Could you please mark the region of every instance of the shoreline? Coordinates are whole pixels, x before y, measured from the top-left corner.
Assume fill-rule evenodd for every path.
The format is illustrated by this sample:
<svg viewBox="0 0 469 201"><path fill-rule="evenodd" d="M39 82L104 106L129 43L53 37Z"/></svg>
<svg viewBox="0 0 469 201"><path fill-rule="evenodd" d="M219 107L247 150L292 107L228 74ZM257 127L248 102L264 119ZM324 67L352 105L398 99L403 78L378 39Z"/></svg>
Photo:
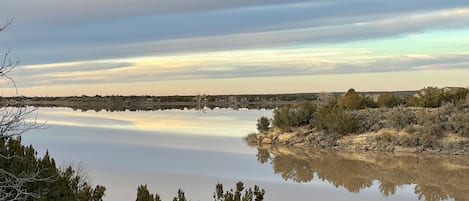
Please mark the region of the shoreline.
<svg viewBox="0 0 469 201"><path fill-rule="evenodd" d="M327 151L341 151L366 152L399 153L427 154L450 155L469 155L469 138L465 137L461 137L453 133L445 133L441 139L438 139L439 145L431 147L425 146L404 146L396 144L392 142L385 142L378 140L386 135L390 132L395 132L395 135L401 136L410 135L404 131L387 129L383 129L377 132L371 132L359 134L352 134L342 137L335 141L331 141L322 133L306 127L297 127L288 132L284 132L278 129L272 129L268 131L259 133L251 134L246 137L246 140L249 145L260 147L265 145L274 146L284 146L317 149Z"/></svg>

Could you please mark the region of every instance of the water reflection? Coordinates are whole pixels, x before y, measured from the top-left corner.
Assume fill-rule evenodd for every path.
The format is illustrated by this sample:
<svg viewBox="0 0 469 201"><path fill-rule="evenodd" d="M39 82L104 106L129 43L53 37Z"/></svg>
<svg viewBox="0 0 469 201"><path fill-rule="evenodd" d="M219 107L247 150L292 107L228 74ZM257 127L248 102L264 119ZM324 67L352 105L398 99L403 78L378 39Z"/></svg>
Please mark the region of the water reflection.
<svg viewBox="0 0 469 201"><path fill-rule="evenodd" d="M47 125L56 125L95 128L112 129L131 131L162 132L167 132L191 135L222 136L233 137L243 137L248 133L256 132L255 122L260 115L265 116L272 116L271 110L249 110L217 109L204 112L195 110L174 110L176 109L169 110L130 112L97 112L93 111L79 112L73 110L69 108L39 108L39 115L37 120L41 122L47 122Z"/></svg>
<svg viewBox="0 0 469 201"><path fill-rule="evenodd" d="M445 156L402 154L347 153L341 152L327 152L309 149L294 147L264 145L258 148L257 158L260 163L270 163L275 173L279 175L286 180L291 180L299 183L312 181L315 177L323 181L327 181L337 188L342 187L351 192L357 193L369 188L377 181L379 182L379 190L383 196L387 197L395 194L401 186L411 184L415 185L414 191L419 199L430 201L437 201L451 199L458 201L465 201L469 200L469 158L462 156Z"/></svg>

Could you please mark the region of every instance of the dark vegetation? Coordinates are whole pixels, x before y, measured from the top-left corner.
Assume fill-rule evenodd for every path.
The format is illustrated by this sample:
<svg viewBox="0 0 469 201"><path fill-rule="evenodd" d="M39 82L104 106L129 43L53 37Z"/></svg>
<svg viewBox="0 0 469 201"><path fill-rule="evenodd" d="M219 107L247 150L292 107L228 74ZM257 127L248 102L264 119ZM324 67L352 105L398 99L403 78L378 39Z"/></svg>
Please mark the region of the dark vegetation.
<svg viewBox="0 0 469 201"><path fill-rule="evenodd" d="M217 107L222 108L246 108L255 109L268 108L272 109L280 105L289 104L304 100L313 101L317 100L318 95L311 93L305 93L303 94L278 94L256 95L208 95L186 96L102 96L98 95L94 96L85 96L53 97L0 97L0 106L24 106L47 107L69 107L75 109L84 111L88 110L124 111L128 110L132 111L145 110L180 109L190 108L188 109L203 109L205 108L212 109Z"/></svg>
<svg viewBox="0 0 469 201"><path fill-rule="evenodd" d="M244 183L238 182L236 185L235 189L232 189L225 191L224 190L223 184L218 183L215 188L215 192L213 193L213 197L214 201L264 201L265 190L260 188L256 185L252 188L245 188ZM136 201L161 201L160 197L157 193L153 194L150 193L146 185L140 185L137 190L137 197ZM185 194L183 190L179 189L176 196L173 199L173 201L187 201Z"/></svg>
<svg viewBox="0 0 469 201"><path fill-rule="evenodd" d="M35 149L31 146L25 146L21 144L21 137L16 139L12 138L0 138L0 155L5 157L0 157L0 163L2 173L8 172L8 174L1 174L0 183L4 188L0 189L0 197L6 200L17 200L14 196L21 195L22 200L58 201L69 200L92 201L100 201L104 195L105 187L99 185L95 186L91 185L88 180L85 173L81 169L71 166L62 167L57 167L53 158L47 153L42 157L38 157ZM16 183L16 186L9 186L8 182L17 179L24 181L25 183ZM21 191L28 194L23 194L17 191Z"/></svg>
<svg viewBox="0 0 469 201"><path fill-rule="evenodd" d="M444 146L438 141L448 133L453 133L463 137L469 137L469 90L464 88L447 88L439 89L432 86L419 91L414 95L402 95L390 93L384 93L374 97L359 94L353 89L348 90L345 94L333 97L321 102L304 101L291 105L280 106L274 110L271 126L267 128L270 123L266 121L267 117L261 117L262 127L257 126L260 132L265 132L270 129L278 129L284 132L300 127L305 126L313 133L320 133L323 138L330 142L330 146L336 145L335 141L347 135L382 131L388 129L380 135L376 136L375 140L381 143L410 147L415 147L419 146L438 149ZM398 134L403 130L406 134Z"/></svg>

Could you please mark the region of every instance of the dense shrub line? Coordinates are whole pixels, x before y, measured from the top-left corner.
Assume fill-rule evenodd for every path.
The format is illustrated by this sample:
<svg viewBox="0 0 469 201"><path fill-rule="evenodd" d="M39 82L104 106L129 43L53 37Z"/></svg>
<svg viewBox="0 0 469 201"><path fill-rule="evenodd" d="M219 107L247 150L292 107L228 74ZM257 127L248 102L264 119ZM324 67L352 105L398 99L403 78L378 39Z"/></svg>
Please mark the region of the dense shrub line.
<svg viewBox="0 0 469 201"><path fill-rule="evenodd" d="M213 193L213 197L214 201L264 201L265 190L260 188L256 185L252 188L248 188L246 189L243 182L236 182L236 188L225 191L222 183L218 183L215 188L215 192ZM137 190L137 197L136 201L161 201L160 197L157 193L153 194L150 193L146 185L140 185ZM188 201L183 190L179 189L177 195L173 199L173 201Z"/></svg>
<svg viewBox="0 0 469 201"><path fill-rule="evenodd" d="M351 89L341 96L330 99L326 102L320 103L305 101L292 105L284 105L274 110L272 120L262 116L258 121L258 131L264 132L272 128L288 131L295 127L306 126L335 140L345 135L357 133L377 132L383 129L393 130L397 133L385 133L375 139L379 141L391 142L397 145L408 146L438 146L437 141L443 136L445 131L455 133L463 137L469 137L469 90L462 88L448 90L429 87L422 90L414 96L407 97L386 93L380 95L375 103L370 97L363 96ZM397 131L405 131L405 135L398 135Z"/></svg>

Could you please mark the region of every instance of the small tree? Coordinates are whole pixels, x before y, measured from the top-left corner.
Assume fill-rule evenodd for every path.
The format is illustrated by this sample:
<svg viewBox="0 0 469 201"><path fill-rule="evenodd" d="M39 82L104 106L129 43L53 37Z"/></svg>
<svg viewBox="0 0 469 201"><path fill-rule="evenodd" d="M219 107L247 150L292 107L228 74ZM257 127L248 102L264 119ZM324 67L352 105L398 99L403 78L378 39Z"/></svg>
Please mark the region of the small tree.
<svg viewBox="0 0 469 201"><path fill-rule="evenodd" d="M433 108L441 106L443 98L442 99L442 94L439 88L435 87L427 87L420 91L416 96L418 102L418 106L425 107L431 107Z"/></svg>
<svg viewBox="0 0 469 201"><path fill-rule="evenodd" d="M269 130L270 126L270 121L267 117L263 116L264 117L259 118L257 122L257 130L260 132L264 132Z"/></svg>
<svg viewBox="0 0 469 201"><path fill-rule="evenodd" d="M324 131L329 134L336 134L343 135L355 132L357 127L357 123L350 115L345 112L343 108L337 105L322 105L318 110L316 117L316 127Z"/></svg>
<svg viewBox="0 0 469 201"><path fill-rule="evenodd" d="M339 105L349 110L354 110L361 109L360 103L361 99L361 96L352 88L350 89L349 89L345 95L339 98Z"/></svg>
<svg viewBox="0 0 469 201"><path fill-rule="evenodd" d="M384 107L391 108L395 107L399 105L399 98L396 96L392 94L386 93L382 93L378 98L377 102L380 107Z"/></svg>
<svg viewBox="0 0 469 201"><path fill-rule="evenodd" d="M286 130L288 129L294 124L293 119L293 113L290 107L286 105L284 105L274 110L274 117L272 122L273 126L282 130Z"/></svg>

